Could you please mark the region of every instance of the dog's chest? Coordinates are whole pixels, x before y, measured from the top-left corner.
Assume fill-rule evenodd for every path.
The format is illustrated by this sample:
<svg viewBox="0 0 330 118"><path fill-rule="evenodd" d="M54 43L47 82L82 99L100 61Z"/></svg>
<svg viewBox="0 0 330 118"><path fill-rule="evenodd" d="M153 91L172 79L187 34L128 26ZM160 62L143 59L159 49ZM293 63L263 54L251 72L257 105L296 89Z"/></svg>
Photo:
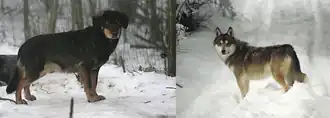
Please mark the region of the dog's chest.
<svg viewBox="0 0 330 118"><path fill-rule="evenodd" d="M117 43L117 41L109 41L105 42L92 42L94 43L91 48L93 49L91 56L91 61L92 61L94 66L97 67L101 66L106 63L109 59L109 57L114 51L116 47Z"/></svg>

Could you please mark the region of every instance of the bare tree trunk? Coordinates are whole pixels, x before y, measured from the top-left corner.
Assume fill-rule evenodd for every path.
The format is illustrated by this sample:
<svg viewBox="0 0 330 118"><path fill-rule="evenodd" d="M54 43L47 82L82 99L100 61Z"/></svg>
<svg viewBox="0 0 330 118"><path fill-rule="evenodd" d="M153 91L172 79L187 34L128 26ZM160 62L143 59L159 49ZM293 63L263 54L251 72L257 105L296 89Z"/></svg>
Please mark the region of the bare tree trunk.
<svg viewBox="0 0 330 118"><path fill-rule="evenodd" d="M76 15L75 3L76 5L75 1L77 0L71 0L71 10L72 24L71 23L72 27L72 30L76 30L77 29L76 26L76 18L77 20Z"/></svg>
<svg viewBox="0 0 330 118"><path fill-rule="evenodd" d="M113 6L113 0L108 0L108 6L111 7Z"/></svg>
<svg viewBox="0 0 330 118"><path fill-rule="evenodd" d="M26 41L29 37L30 38L31 35L29 21L29 11L30 13L29 9L29 5L28 0L23 0L24 7L23 5L24 9L23 7L24 11L24 17L23 15L24 19L23 17L24 21L24 32L25 37Z"/></svg>
<svg viewBox="0 0 330 118"><path fill-rule="evenodd" d="M96 11L96 0L88 0L89 2L90 12L90 16L91 16L95 15ZM93 1L94 1L94 2L93 3Z"/></svg>
<svg viewBox="0 0 330 118"><path fill-rule="evenodd" d="M1 0L0 3L1 1L0 5L1 3L0 8L1 12L4 12L4 0Z"/></svg>
<svg viewBox="0 0 330 118"><path fill-rule="evenodd" d="M43 4L45 5L45 9L47 13L51 10L51 5L52 7L51 3L54 3L50 0L42 0Z"/></svg>
<svg viewBox="0 0 330 118"><path fill-rule="evenodd" d="M175 17L176 11L175 7L176 5L176 1L174 0L168 0L168 31L169 33L167 38L168 38L168 71L168 75L173 77L176 76L176 32L175 23L176 25Z"/></svg>
<svg viewBox="0 0 330 118"><path fill-rule="evenodd" d="M126 72L125 62L122 56L119 56L119 60L123 70L123 73L127 73Z"/></svg>
<svg viewBox="0 0 330 118"><path fill-rule="evenodd" d="M82 7L82 4L81 0L71 0L71 7L72 23L72 30L81 29L85 28L84 27Z"/></svg>
<svg viewBox="0 0 330 118"><path fill-rule="evenodd" d="M155 43L160 42L158 41L162 42L161 32L159 28L160 22L160 21L157 14L157 6L156 2L158 1L154 0L148 0L150 15L151 15L150 22L150 26L151 36L150 40Z"/></svg>
<svg viewBox="0 0 330 118"><path fill-rule="evenodd" d="M119 62L117 56L118 58L117 53L115 50L111 55L113 56L113 61L114 65L119 65Z"/></svg>
<svg viewBox="0 0 330 118"><path fill-rule="evenodd" d="M76 11L77 15L77 20L76 18L77 22L77 28L79 29L83 29L84 27L84 19L83 15L82 2L81 0L77 0L76 3L76 7L77 11L76 9L77 13Z"/></svg>
<svg viewBox="0 0 330 118"><path fill-rule="evenodd" d="M57 15L58 5L58 0L54 0L53 2L53 6L52 4L50 15L49 26L48 29L49 27L49 33L55 33L57 19Z"/></svg>

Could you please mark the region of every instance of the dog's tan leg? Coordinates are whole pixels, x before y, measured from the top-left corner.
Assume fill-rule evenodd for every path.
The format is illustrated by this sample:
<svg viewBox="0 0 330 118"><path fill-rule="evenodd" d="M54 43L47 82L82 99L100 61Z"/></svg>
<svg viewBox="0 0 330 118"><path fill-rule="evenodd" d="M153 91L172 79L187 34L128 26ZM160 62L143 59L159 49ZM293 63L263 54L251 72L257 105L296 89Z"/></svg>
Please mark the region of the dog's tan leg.
<svg viewBox="0 0 330 118"><path fill-rule="evenodd" d="M32 101L36 100L36 97L35 96L31 94L30 89L31 84L28 84L28 85L24 87L24 94L26 99L30 101Z"/></svg>
<svg viewBox="0 0 330 118"><path fill-rule="evenodd" d="M276 83L279 83L286 93L289 89L289 86L285 81L283 74L280 72L273 72L272 74L274 79L278 82Z"/></svg>
<svg viewBox="0 0 330 118"><path fill-rule="evenodd" d="M92 71L91 75L92 83L92 91L91 91L93 95L99 96L98 95L96 91L97 84L98 82L98 78L99 68L97 69Z"/></svg>
<svg viewBox="0 0 330 118"><path fill-rule="evenodd" d="M88 102L96 102L102 100L106 99L105 98L104 96L96 95L94 94L92 89L93 87L93 80L91 81L92 83L91 82L92 86L90 88L89 85L89 80L87 79L91 79L91 71L87 71L87 69L81 69L81 72L80 70L79 75L82 80L85 93L88 100Z"/></svg>
<svg viewBox="0 0 330 118"><path fill-rule="evenodd" d="M243 68L232 68L233 70L231 71L233 71L236 78L237 83L241 93L241 97L244 98L249 90L249 82L248 78L244 78L246 77L242 74L243 72Z"/></svg>
<svg viewBox="0 0 330 118"><path fill-rule="evenodd" d="M239 77L241 78L237 78L237 83L241 92L242 99L243 98L244 98L248 92L249 90L249 80L245 79L247 78Z"/></svg>
<svg viewBox="0 0 330 118"><path fill-rule="evenodd" d="M15 92L16 100L16 104L27 104L27 102L23 99L22 98L22 91L24 87L24 85L25 87L27 83L27 79L22 75L22 72L19 72L19 83L16 89L16 94Z"/></svg>

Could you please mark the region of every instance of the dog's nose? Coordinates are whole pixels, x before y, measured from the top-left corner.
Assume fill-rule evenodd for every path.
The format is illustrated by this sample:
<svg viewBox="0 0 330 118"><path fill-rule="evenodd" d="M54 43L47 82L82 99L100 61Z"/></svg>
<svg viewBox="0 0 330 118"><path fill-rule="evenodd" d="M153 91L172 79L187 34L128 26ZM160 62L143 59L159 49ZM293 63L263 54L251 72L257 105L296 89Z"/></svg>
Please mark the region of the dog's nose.
<svg viewBox="0 0 330 118"><path fill-rule="evenodd" d="M224 54L227 52L225 50L221 50L221 53Z"/></svg>

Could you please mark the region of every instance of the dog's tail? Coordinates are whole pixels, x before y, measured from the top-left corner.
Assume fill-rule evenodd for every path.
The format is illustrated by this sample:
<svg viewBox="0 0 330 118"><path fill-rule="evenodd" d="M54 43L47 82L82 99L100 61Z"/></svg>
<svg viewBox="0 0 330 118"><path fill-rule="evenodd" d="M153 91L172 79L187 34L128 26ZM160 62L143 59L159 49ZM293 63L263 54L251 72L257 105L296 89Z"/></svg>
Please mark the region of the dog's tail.
<svg viewBox="0 0 330 118"><path fill-rule="evenodd" d="M6 89L7 94L10 94L14 92L15 90L16 92L16 89L19 83L19 68L16 66L14 70L14 72L10 80Z"/></svg>
<svg viewBox="0 0 330 118"><path fill-rule="evenodd" d="M304 83L308 82L308 78L306 74L304 74L301 70L300 63L296 53L294 49L291 45L287 44L283 45L285 46L287 54L291 57L291 68L293 69L294 73L298 74L300 76L295 77L295 80L299 82Z"/></svg>

